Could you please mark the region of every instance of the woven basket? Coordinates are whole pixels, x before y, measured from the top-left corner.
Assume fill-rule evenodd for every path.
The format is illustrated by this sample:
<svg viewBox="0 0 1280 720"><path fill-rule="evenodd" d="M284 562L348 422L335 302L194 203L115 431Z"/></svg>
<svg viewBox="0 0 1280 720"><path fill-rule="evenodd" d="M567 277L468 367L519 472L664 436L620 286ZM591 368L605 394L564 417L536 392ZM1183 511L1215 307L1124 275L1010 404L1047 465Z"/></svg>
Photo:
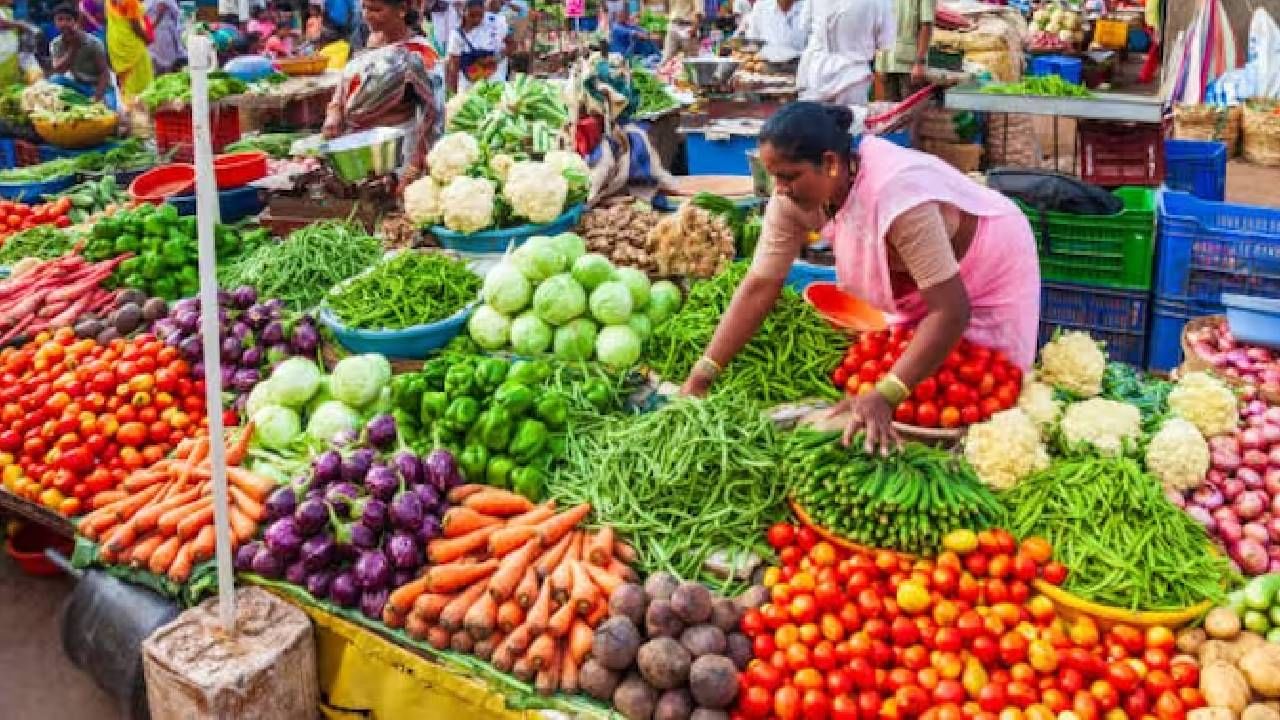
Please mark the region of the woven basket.
<svg viewBox="0 0 1280 720"><path fill-rule="evenodd" d="M1222 141L1227 145L1229 157L1233 157L1239 154L1239 142L1242 125L1243 108L1238 105L1227 108L1208 105L1179 105L1174 107L1174 137L1178 139L1216 141Z"/></svg>
<svg viewBox="0 0 1280 720"><path fill-rule="evenodd" d="M1183 361L1178 370L1180 377L1192 372L1214 372L1215 369L1211 362L1201 356L1195 351L1189 338L1190 334L1206 327L1215 326L1226 322L1226 317L1222 315L1211 315L1190 320L1184 327L1180 341L1183 354ZM1261 386L1257 389L1260 397L1270 405L1280 405L1280 393ZM1246 384L1242 380L1225 376L1215 373L1215 375L1234 388L1241 388Z"/></svg>
<svg viewBox="0 0 1280 720"><path fill-rule="evenodd" d="M1256 99L1246 103L1243 114L1243 156L1251 162L1268 166L1280 166L1280 102Z"/></svg>

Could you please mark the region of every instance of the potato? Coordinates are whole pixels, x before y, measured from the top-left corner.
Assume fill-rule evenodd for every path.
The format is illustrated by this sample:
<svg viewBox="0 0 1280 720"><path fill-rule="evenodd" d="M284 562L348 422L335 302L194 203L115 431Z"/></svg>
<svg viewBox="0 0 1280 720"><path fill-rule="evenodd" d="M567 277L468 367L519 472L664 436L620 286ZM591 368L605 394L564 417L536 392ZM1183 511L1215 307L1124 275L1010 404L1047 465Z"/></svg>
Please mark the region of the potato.
<svg viewBox="0 0 1280 720"><path fill-rule="evenodd" d="M1237 654L1236 659L1237 661L1249 652L1255 648L1264 646L1268 644L1266 640L1260 635L1251 631L1243 631L1238 636L1234 642Z"/></svg>
<svg viewBox="0 0 1280 720"><path fill-rule="evenodd" d="M723 655L727 650L727 639L725 633L719 628L713 625L704 624L686 628L681 635L680 642L690 653L694 658L712 654Z"/></svg>
<svg viewBox="0 0 1280 720"><path fill-rule="evenodd" d="M645 612L647 608L648 600L642 587L633 583L625 583L614 590L609 599L609 617L626 617L638 628L644 624Z"/></svg>
<svg viewBox="0 0 1280 720"><path fill-rule="evenodd" d="M1210 638L1222 640L1232 640L1238 635L1241 629L1241 621L1234 611L1226 607L1218 607L1209 612L1205 617L1204 630Z"/></svg>
<svg viewBox="0 0 1280 720"><path fill-rule="evenodd" d="M1266 705L1259 703L1255 703L1246 707L1245 711L1241 714L1241 720L1280 720L1280 712Z"/></svg>
<svg viewBox="0 0 1280 720"><path fill-rule="evenodd" d="M629 720L651 720L654 712L657 700L657 692L637 674L631 672L623 681L614 692L612 700L613 706Z"/></svg>
<svg viewBox="0 0 1280 720"><path fill-rule="evenodd" d="M753 645L751 639L742 634L734 632L727 635L727 656L732 660L739 671L745 671L751 659L753 659Z"/></svg>
<svg viewBox="0 0 1280 720"><path fill-rule="evenodd" d="M644 585L644 589L650 601L659 600L665 601L670 599L679 583L674 576L666 572L659 572L650 576L646 581Z"/></svg>
<svg viewBox="0 0 1280 720"><path fill-rule="evenodd" d="M579 671L578 683L581 690L592 697L605 702L609 702L618 686L622 677L620 673L607 668L594 658L588 658Z"/></svg>
<svg viewBox="0 0 1280 720"><path fill-rule="evenodd" d="M1177 635L1176 646L1180 652L1193 655L1197 655L1207 639L1207 634L1205 630L1201 628L1193 628L1182 631Z"/></svg>
<svg viewBox="0 0 1280 720"><path fill-rule="evenodd" d="M671 689L684 686L688 681L692 659L687 650L674 639L670 637L658 637L647 642L641 646L636 657L637 665L643 678L657 689Z"/></svg>
<svg viewBox="0 0 1280 720"><path fill-rule="evenodd" d="M1243 654L1237 643L1211 639L1204 642L1200 651L1200 662L1202 666L1207 666L1216 662L1224 662L1233 665Z"/></svg>
<svg viewBox="0 0 1280 720"><path fill-rule="evenodd" d="M1241 713L1249 702L1250 696L1249 687L1244 675L1230 663L1219 660L1202 667L1199 686L1206 703L1210 706L1227 708L1235 714Z"/></svg>
<svg viewBox="0 0 1280 720"><path fill-rule="evenodd" d="M697 582L688 581L679 584L671 596L671 606L678 617L687 624L693 625L706 622L711 616L712 610L712 596L710 590L705 586Z"/></svg>
<svg viewBox="0 0 1280 720"><path fill-rule="evenodd" d="M1186 720L1236 720L1237 715L1228 708L1216 707L1197 708L1187 713Z"/></svg>
<svg viewBox="0 0 1280 720"><path fill-rule="evenodd" d="M646 634L649 638L662 637L678 637L684 629L684 624L674 612L669 601L656 599L651 601L646 611L645 622Z"/></svg>
<svg viewBox="0 0 1280 720"><path fill-rule="evenodd" d="M690 720L729 720L729 714L722 710L716 710L705 708L699 708L691 715Z"/></svg>
<svg viewBox="0 0 1280 720"><path fill-rule="evenodd" d="M659 696L654 713L654 720L689 720L693 709L693 703L689 691L685 689L672 689L664 692Z"/></svg>
<svg viewBox="0 0 1280 720"><path fill-rule="evenodd" d="M757 584L750 587L741 595L737 598L736 602L743 610L757 608L761 607L770 600L770 591L762 585Z"/></svg>
<svg viewBox="0 0 1280 720"><path fill-rule="evenodd" d="M729 633L738 629L739 622L744 611L735 601L727 598L718 597L713 600L712 607L711 623L725 633Z"/></svg>
<svg viewBox="0 0 1280 720"><path fill-rule="evenodd" d="M619 671L626 670L634 661L642 640L639 632L627 617L614 617L603 622L596 630L593 638L592 655L606 668Z"/></svg>
<svg viewBox="0 0 1280 720"><path fill-rule="evenodd" d="M715 709L729 708L738 692L737 669L731 660L721 655L705 655L694 661L689 672L689 686L694 698L700 706Z"/></svg>
<svg viewBox="0 0 1280 720"><path fill-rule="evenodd" d="M1264 698L1271 699L1280 698L1280 646L1268 642L1250 650L1239 660L1238 665L1246 680L1253 691Z"/></svg>

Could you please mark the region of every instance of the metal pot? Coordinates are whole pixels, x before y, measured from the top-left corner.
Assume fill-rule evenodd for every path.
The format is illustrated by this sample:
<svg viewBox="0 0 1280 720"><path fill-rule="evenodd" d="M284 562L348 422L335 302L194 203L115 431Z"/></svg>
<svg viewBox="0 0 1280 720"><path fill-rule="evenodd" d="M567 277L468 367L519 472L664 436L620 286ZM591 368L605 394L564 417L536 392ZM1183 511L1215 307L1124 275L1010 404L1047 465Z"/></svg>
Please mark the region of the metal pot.
<svg viewBox="0 0 1280 720"><path fill-rule="evenodd" d="M380 127L343 136L326 142L320 149L327 162L332 166L338 178L347 183L354 183L370 178L391 174L400 164L401 152L406 132L400 128Z"/></svg>
<svg viewBox="0 0 1280 720"><path fill-rule="evenodd" d="M759 197L769 198L773 193L773 178L767 171L760 158L758 150L753 149L746 151L755 194Z"/></svg>
<svg viewBox="0 0 1280 720"><path fill-rule="evenodd" d="M710 57L687 58L684 62L684 67L686 75L691 83L700 88L713 88L725 86L729 82L740 65L740 61L732 58Z"/></svg>

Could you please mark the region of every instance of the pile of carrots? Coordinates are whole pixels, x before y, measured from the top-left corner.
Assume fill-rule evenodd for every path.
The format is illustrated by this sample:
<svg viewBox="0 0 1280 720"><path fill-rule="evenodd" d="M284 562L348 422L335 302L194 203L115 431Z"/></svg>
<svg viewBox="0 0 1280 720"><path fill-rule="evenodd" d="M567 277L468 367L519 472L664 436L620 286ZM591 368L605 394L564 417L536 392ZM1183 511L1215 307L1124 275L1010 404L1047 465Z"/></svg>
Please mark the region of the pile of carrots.
<svg viewBox="0 0 1280 720"><path fill-rule="evenodd" d="M214 556L214 517L208 436L181 441L172 456L130 474L117 489L98 493L92 500L93 511L82 518L78 527L80 534L99 543L99 559L105 563L143 568L179 583L187 581L194 566ZM276 481L254 474L241 466L254 431L250 422L226 453L232 550L255 536L265 515L264 501L276 487Z"/></svg>
<svg viewBox="0 0 1280 720"><path fill-rule="evenodd" d="M452 506L444 516L442 537L427 544L431 565L421 577L393 591L384 611L384 622L436 647L472 654L527 682L533 682L540 693L576 692L579 669L591 653L594 628L608 616L608 596L618 585L637 579L629 564L635 560L635 549L617 540L611 527L592 532L579 529L591 510L589 503L558 511L553 500L537 505L514 493L479 485L461 485L448 493Z"/></svg>

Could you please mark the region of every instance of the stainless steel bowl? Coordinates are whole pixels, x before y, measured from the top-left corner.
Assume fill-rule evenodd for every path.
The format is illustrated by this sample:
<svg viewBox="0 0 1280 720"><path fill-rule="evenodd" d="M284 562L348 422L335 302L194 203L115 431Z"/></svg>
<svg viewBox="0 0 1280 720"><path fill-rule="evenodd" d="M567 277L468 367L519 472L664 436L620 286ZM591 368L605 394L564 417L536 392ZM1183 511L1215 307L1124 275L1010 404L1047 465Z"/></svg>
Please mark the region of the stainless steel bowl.
<svg viewBox="0 0 1280 720"><path fill-rule="evenodd" d="M691 83L700 88L712 88L726 85L731 79L740 65L740 61L732 58L710 57L686 58L684 65L686 75Z"/></svg>
<svg viewBox="0 0 1280 720"><path fill-rule="evenodd" d="M399 167L405 131L399 128L380 127L343 136L329 141L321 146L321 153L332 166L337 176L344 182L354 183L370 178L390 174Z"/></svg>
<svg viewBox="0 0 1280 720"><path fill-rule="evenodd" d="M773 193L773 178L767 171L760 158L758 150L748 150L746 154L752 179L754 193L759 197L769 198Z"/></svg>

